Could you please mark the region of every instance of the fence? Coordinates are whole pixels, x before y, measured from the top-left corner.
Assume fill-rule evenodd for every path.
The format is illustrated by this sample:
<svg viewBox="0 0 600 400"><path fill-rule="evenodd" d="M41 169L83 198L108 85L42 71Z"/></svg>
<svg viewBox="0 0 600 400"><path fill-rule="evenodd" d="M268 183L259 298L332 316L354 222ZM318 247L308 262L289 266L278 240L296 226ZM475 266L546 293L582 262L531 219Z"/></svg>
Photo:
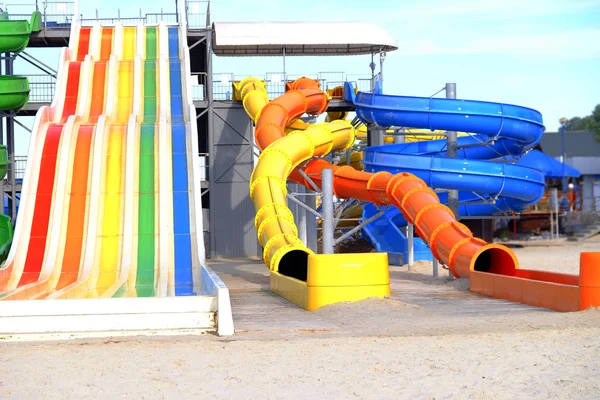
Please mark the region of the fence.
<svg viewBox="0 0 600 400"><path fill-rule="evenodd" d="M26 75L29 81L30 88L30 92L29 103L51 103L54 95L56 84L56 79L54 76L46 74L33 74L31 75Z"/></svg>
<svg viewBox="0 0 600 400"><path fill-rule="evenodd" d="M23 179L24 178L27 161L27 156L16 156L15 154L14 168L15 180Z"/></svg>
<svg viewBox="0 0 600 400"><path fill-rule="evenodd" d="M6 3L4 9L8 14L8 20L26 19L29 20L34 11L41 11L42 25L44 29L53 30L69 30L72 22L74 13L74 1L55 1L45 0L26 3Z"/></svg>
<svg viewBox="0 0 600 400"><path fill-rule="evenodd" d="M209 28L210 24L210 12L209 1L205 0L187 0L185 3L188 27L188 29L204 29Z"/></svg>
<svg viewBox="0 0 600 400"><path fill-rule="evenodd" d="M99 17L98 10L96 10L96 18L87 18L81 20L82 25L90 25L94 23L98 23L103 26L108 25L123 24L123 25L152 24L157 24L161 22L170 23L178 23L178 17L176 13L164 13L161 8L161 13L152 13L142 14L141 8L140 10L139 16L134 16L122 17L120 14L120 10L117 10L117 17L111 18L103 18Z"/></svg>
<svg viewBox="0 0 600 400"><path fill-rule="evenodd" d="M267 83L266 88L270 99L280 96L285 92L285 82L294 80L304 76L313 79L318 80L323 90L335 88L333 87L342 86L347 81L355 84L359 91L370 92L372 79L370 75L360 74L346 74L342 72L320 72L316 74L309 74L305 75L295 74L288 74L281 72L270 72L263 75L251 75ZM232 96L232 82L241 80L246 77L251 76L244 74L222 73L213 73L213 96L214 100L231 100Z"/></svg>

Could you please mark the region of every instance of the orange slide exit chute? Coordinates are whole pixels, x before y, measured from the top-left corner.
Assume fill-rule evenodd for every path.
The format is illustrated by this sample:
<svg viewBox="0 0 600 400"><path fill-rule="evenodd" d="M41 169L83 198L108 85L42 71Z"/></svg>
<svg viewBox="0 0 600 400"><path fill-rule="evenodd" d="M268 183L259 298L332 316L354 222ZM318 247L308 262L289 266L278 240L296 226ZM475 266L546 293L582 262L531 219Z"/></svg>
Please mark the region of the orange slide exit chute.
<svg viewBox="0 0 600 400"><path fill-rule="evenodd" d="M456 277L468 278L471 270L476 270L514 276L519 264L512 251L504 246L488 243L475 237L466 226L458 222L450 209L439 202L437 194L427 186L422 179L407 173L392 175L386 172L370 173L356 170L348 166L337 166L317 157L300 167L320 189L321 185L321 173L323 169L332 169L334 178L333 183L334 194L341 198L352 198L373 203L380 206L393 205L398 208L409 222L414 224L417 234L430 245L433 255L447 266ZM256 122L255 135L256 143L262 151L286 135L286 128L298 117L305 113L316 115L323 112L327 109L329 98L319 87L318 82L307 78L301 78L287 85L287 92L269 103L264 86L258 79L251 78L240 83L240 96L249 115ZM313 187L300 172L299 167L290 172L289 179L311 188ZM294 257L277 257L277 263ZM296 267L300 264L293 262Z"/></svg>

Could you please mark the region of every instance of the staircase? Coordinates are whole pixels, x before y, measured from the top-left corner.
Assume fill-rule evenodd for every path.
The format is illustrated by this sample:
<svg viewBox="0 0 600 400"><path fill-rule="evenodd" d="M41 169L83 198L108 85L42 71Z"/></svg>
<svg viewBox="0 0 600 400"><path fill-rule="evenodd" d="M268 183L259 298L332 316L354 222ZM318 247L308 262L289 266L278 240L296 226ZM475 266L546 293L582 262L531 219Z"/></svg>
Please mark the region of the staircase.
<svg viewBox="0 0 600 400"><path fill-rule="evenodd" d="M575 232L572 236L567 239L569 241L581 241L589 238L595 235L600 233L600 223L596 223L592 225L590 225L579 231Z"/></svg>

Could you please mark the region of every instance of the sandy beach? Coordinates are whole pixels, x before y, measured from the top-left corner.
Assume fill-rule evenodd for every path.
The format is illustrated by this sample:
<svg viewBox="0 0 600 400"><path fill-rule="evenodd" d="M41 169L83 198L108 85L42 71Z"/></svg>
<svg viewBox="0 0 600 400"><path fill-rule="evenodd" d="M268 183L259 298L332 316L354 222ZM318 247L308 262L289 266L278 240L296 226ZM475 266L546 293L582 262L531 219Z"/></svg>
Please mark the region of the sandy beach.
<svg viewBox="0 0 600 400"><path fill-rule="evenodd" d="M127 398L160 399L206 398L213 399L323 399L371 398L466 399L600 399L600 309L564 314L471 294L465 280L448 280L445 270L440 269L440 278L432 279L430 262L417 262L412 273L404 266L391 266L392 298L336 305L308 313L269 293L266 269L258 262L245 263L223 260L211 263L231 288L236 336L224 338L214 336L95 340L80 340L64 343L5 343L0 345L0 394L7 399ZM599 250L600 238L583 243L546 247L527 247L514 249L523 267L577 273L579 251Z"/></svg>

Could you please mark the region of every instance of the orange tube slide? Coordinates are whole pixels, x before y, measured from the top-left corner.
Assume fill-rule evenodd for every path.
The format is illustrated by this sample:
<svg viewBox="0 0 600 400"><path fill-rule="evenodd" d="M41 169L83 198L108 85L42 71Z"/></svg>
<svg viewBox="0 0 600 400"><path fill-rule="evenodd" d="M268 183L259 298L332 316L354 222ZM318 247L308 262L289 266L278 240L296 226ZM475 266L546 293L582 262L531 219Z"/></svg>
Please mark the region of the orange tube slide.
<svg viewBox="0 0 600 400"><path fill-rule="evenodd" d="M504 246L488 243L475 237L466 226L458 222L448 206L440 204L438 196L420 179L413 175L406 173L392 175L386 172L370 173L358 171L348 166L339 166L331 164L322 159L314 159L300 168L321 188L321 170L328 168L333 170L334 180L334 195L343 198L352 198L371 202L377 205L393 205L399 209L407 220L415 225L416 233L430 245L433 255L447 266L456 277L468 278L471 270L514 276L519 264L513 252ZM318 114L326 110L329 99L314 80L306 78L297 79L285 94L267 104L265 88L254 77L243 81L236 87L239 91L246 110L256 123L255 132L255 140L261 151L268 148L286 135L286 128L293 120L305 113ZM299 268L303 262L298 259L281 254L273 260L280 265L270 265L273 270L295 268ZM291 180L312 188L296 167L289 176ZM261 166L260 158L254 176ZM290 253L298 249L288 247ZM282 267L281 263L291 264Z"/></svg>

